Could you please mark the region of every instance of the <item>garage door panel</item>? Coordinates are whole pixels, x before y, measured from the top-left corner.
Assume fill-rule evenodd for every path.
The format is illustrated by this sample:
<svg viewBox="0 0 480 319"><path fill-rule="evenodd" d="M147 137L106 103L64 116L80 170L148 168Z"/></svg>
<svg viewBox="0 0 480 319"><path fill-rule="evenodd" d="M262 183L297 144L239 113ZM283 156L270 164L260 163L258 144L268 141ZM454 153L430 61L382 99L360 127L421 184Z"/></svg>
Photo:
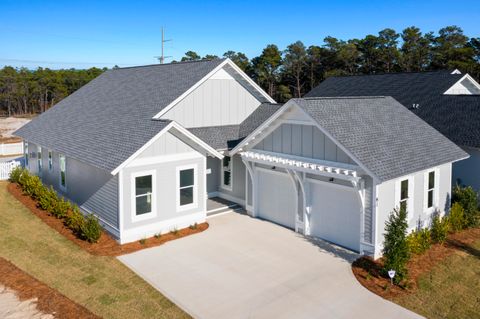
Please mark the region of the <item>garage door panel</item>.
<svg viewBox="0 0 480 319"><path fill-rule="evenodd" d="M295 229L295 209L296 201L295 196L296 192L293 183L287 174L274 171L260 170L258 172L258 216L264 219L269 220L292 229Z"/></svg>
<svg viewBox="0 0 480 319"><path fill-rule="evenodd" d="M334 185L326 183L310 182L311 202L311 212L310 225L311 235L324 239L345 247L358 251L360 238L360 218L361 206L355 188Z"/></svg>

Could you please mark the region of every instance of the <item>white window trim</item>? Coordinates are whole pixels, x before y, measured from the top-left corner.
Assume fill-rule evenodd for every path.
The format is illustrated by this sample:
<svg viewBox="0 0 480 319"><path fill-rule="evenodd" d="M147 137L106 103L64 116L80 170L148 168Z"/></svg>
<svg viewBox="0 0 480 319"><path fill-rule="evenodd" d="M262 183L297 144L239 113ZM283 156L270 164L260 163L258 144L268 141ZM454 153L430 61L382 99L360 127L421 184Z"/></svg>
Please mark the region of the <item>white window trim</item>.
<svg viewBox="0 0 480 319"><path fill-rule="evenodd" d="M66 192L67 190L68 181L67 180L67 159L65 155L61 154L60 153L58 157L59 159L59 171L58 169L59 175L59 187L62 191ZM60 158L63 157L65 158L65 185L63 186L61 182L61 175L62 171L61 169Z"/></svg>
<svg viewBox="0 0 480 319"><path fill-rule="evenodd" d="M25 141L24 144L24 151L25 165L28 169L29 165L29 159L30 161L29 152L28 154L29 150L29 146L27 141Z"/></svg>
<svg viewBox="0 0 480 319"><path fill-rule="evenodd" d="M435 168L436 169L432 169L425 171L424 176L424 197L423 204L424 212L428 215L432 214L437 208L438 210L439 202L439 170ZM432 207L428 208L428 176L430 172L434 172L434 183L435 181L433 192L433 203Z"/></svg>
<svg viewBox="0 0 480 319"><path fill-rule="evenodd" d="M41 175L42 175L43 167L43 163L42 161L43 157L42 148L41 146L37 146L37 166L38 174Z"/></svg>
<svg viewBox="0 0 480 319"><path fill-rule="evenodd" d="M408 189L407 212L407 221L410 222L413 218L415 216L414 211L414 176L404 176L404 177L397 179L395 183L395 206L398 210L400 207L400 198L401 186L401 182L405 180L408 180Z"/></svg>
<svg viewBox="0 0 480 319"><path fill-rule="evenodd" d="M230 157L230 185L228 186L224 184L224 173L223 158L220 162L221 170L221 188L230 191L232 191L233 187L233 158L234 157L225 155L225 157Z"/></svg>
<svg viewBox="0 0 480 319"><path fill-rule="evenodd" d="M190 164L176 167L176 185L175 189L176 195L176 212L180 212L197 208L198 206L198 164ZM194 171L193 197L193 203L184 205L180 205L180 171L188 169L193 169Z"/></svg>
<svg viewBox="0 0 480 319"><path fill-rule="evenodd" d="M156 170L148 170L142 171L132 173L131 176L131 218L132 222L136 222L145 220L153 218L157 216L156 195ZM152 185L151 202L152 200L151 207L152 211L141 215L136 215L136 177L152 175Z"/></svg>
<svg viewBox="0 0 480 319"><path fill-rule="evenodd" d="M50 172L53 171L53 154L52 150L48 150L48 168Z"/></svg>

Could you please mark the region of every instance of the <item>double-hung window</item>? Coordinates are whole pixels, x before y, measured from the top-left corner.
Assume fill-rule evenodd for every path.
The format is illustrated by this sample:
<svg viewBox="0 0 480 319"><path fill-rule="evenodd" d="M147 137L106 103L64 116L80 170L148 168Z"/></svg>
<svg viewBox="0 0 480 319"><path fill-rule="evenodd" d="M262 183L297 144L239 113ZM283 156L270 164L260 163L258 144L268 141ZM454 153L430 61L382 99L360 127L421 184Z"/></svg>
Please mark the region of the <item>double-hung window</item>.
<svg viewBox="0 0 480 319"><path fill-rule="evenodd" d="M41 146L37 146L37 161L38 171L39 175L41 175L43 166L42 159L42 150Z"/></svg>
<svg viewBox="0 0 480 319"><path fill-rule="evenodd" d="M400 204L399 202L400 209L404 209L404 210L408 211L409 207L408 208L409 190L409 180L407 179L400 181Z"/></svg>
<svg viewBox="0 0 480 319"><path fill-rule="evenodd" d="M425 202L426 200L426 209L428 210L433 208L436 204L436 182L437 184L435 170L428 172L425 179L426 189Z"/></svg>
<svg viewBox="0 0 480 319"><path fill-rule="evenodd" d="M232 162L231 157L227 156L225 156L222 160L222 187L228 189L232 190Z"/></svg>
<svg viewBox="0 0 480 319"><path fill-rule="evenodd" d="M29 151L28 142L25 141L24 145L25 159L25 165L28 169L29 163Z"/></svg>
<svg viewBox="0 0 480 319"><path fill-rule="evenodd" d="M48 167L49 171L52 171L53 167L53 155L51 150L49 150L48 153Z"/></svg>
<svg viewBox="0 0 480 319"><path fill-rule="evenodd" d="M177 210L181 211L183 210L195 208L197 207L197 184L196 165L189 165L191 166L177 167Z"/></svg>
<svg viewBox="0 0 480 319"><path fill-rule="evenodd" d="M66 168L66 157L63 155L59 155L59 173L60 171L59 182L60 188L65 191L67 186L66 181L67 183Z"/></svg>
<svg viewBox="0 0 480 319"><path fill-rule="evenodd" d="M132 221L137 221L151 218L156 216L156 177L155 170L151 170L147 171L137 172L131 175L132 210Z"/></svg>

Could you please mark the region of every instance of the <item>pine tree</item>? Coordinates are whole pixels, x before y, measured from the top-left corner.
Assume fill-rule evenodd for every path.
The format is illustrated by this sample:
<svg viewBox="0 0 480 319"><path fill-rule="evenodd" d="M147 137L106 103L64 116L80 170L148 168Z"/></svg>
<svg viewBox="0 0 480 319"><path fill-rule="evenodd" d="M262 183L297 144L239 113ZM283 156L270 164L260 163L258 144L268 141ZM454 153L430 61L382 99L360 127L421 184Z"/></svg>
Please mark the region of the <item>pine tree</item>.
<svg viewBox="0 0 480 319"><path fill-rule="evenodd" d="M406 265L409 259L409 253L407 241L407 229L408 231L407 214L406 209L402 208L401 210L396 209L391 213L385 227L383 255L384 257L384 271L386 275L389 270L395 270L396 274L393 281L397 284L408 276Z"/></svg>

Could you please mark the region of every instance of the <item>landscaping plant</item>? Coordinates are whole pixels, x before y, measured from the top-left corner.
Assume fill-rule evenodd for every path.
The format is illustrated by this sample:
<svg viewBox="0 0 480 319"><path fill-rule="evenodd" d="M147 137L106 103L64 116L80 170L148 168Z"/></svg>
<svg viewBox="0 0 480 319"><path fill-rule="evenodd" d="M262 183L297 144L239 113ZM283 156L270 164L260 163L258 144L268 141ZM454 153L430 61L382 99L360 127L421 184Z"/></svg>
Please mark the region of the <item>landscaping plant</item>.
<svg viewBox="0 0 480 319"><path fill-rule="evenodd" d="M80 210L77 205L72 205L72 207L67 216L65 219L65 225L69 228L73 230L76 234L80 234L81 233L81 229L85 221L84 215L80 212Z"/></svg>
<svg viewBox="0 0 480 319"><path fill-rule="evenodd" d="M431 227L431 238L433 243L443 243L446 241L449 230L449 225L448 220L447 218L443 218L441 217L439 212L437 211L432 214Z"/></svg>
<svg viewBox="0 0 480 319"><path fill-rule="evenodd" d="M423 253L431 247L431 233L430 229L426 228L415 230L407 236L407 240L409 251L412 254L421 254Z"/></svg>
<svg viewBox="0 0 480 319"><path fill-rule="evenodd" d="M465 222L465 227L476 227L480 226L480 213L479 208L478 195L475 191L471 186L466 187L462 187L458 185L454 187L452 198L452 203L458 203L462 206L464 210Z"/></svg>
<svg viewBox="0 0 480 319"><path fill-rule="evenodd" d="M37 201L37 206L41 208L56 217L64 220L64 225L72 230L75 234L92 243L97 242L101 235L102 230L97 218L92 213L88 217L84 217L77 205L73 205L67 200L62 197L58 196L57 192L51 187L47 187L43 185L39 177L31 174L28 170L17 167L11 172L9 177L10 181L19 185L24 194L28 195L32 198Z"/></svg>
<svg viewBox="0 0 480 319"><path fill-rule="evenodd" d="M466 224L464 213L464 209L463 208L459 202L455 202L452 206L448 216L448 222L450 227L450 231L454 232L459 231L465 228Z"/></svg>
<svg viewBox="0 0 480 319"><path fill-rule="evenodd" d="M86 240L91 243L93 243L97 242L101 235L101 227L99 223L97 218L92 214L89 214L85 219L84 223L80 226L81 236Z"/></svg>
<svg viewBox="0 0 480 319"><path fill-rule="evenodd" d="M402 280L407 278L407 270L406 265L409 259L409 249L407 239L407 231L408 227L407 218L407 213L405 209L395 209L390 215L385 227L383 254L384 260L384 264L383 271L385 275L392 269L396 271L396 274L393 280L395 284L399 284Z"/></svg>
<svg viewBox="0 0 480 319"><path fill-rule="evenodd" d="M24 170L22 167L18 166L11 170L9 177L10 182L15 183L19 183L20 176L21 176L24 171Z"/></svg>

